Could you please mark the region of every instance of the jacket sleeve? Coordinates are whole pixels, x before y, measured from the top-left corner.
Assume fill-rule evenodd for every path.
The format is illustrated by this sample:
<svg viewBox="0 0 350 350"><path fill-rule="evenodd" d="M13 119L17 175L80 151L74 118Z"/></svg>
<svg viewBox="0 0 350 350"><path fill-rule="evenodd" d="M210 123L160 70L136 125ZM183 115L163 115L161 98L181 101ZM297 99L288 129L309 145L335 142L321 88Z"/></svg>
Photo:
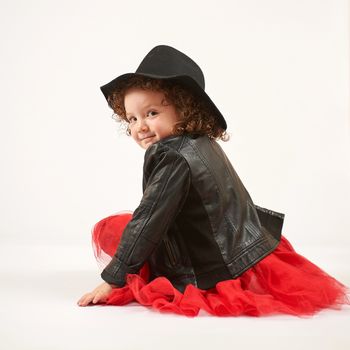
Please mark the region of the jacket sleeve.
<svg viewBox="0 0 350 350"><path fill-rule="evenodd" d="M111 284L121 287L125 285L125 278L127 273L137 273L151 254L163 237L181 209L189 191L190 183L190 172L189 165L181 154L167 146L158 143L150 146L145 155L144 169L143 196L139 205L133 214L133 216L124 230L116 252L110 262L101 273L102 279Z"/></svg>

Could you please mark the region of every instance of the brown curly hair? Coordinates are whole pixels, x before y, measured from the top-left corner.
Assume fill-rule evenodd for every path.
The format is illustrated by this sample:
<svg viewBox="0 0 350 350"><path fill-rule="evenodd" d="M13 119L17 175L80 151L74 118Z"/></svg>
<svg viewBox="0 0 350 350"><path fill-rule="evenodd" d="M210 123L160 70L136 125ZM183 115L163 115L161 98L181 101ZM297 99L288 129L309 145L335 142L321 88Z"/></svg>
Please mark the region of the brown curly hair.
<svg viewBox="0 0 350 350"><path fill-rule="evenodd" d="M123 84L109 95L107 100L110 107L114 112L113 119L127 125L129 124L124 105L124 98L127 90L132 87L142 88L146 90L159 91L163 93L166 100L173 104L179 116L179 120L174 126L173 135L181 135L186 133L191 134L207 134L211 139L229 141L229 136L223 128L218 124L216 119L210 111L208 104L200 99L195 98L191 91L186 88L175 80L168 79L166 80L134 75ZM127 126L126 134L130 136L130 131Z"/></svg>

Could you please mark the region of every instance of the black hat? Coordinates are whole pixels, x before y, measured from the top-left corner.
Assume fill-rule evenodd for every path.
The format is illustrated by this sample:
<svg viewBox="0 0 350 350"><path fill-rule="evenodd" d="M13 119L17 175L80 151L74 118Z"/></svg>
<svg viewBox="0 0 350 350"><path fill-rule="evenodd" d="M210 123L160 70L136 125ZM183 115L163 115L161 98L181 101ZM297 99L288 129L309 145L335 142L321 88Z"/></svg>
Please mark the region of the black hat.
<svg viewBox="0 0 350 350"><path fill-rule="evenodd" d="M126 82L131 76L143 76L152 78L173 80L178 82L188 88L194 93L196 97L206 101L217 119L220 126L226 131L227 126L226 122L221 113L204 90L205 88L205 84L204 75L200 67L189 57L175 48L165 45L158 45L151 50L144 58L137 69L135 73L127 73L119 76L108 83L100 87L100 88L106 99L119 85Z"/></svg>

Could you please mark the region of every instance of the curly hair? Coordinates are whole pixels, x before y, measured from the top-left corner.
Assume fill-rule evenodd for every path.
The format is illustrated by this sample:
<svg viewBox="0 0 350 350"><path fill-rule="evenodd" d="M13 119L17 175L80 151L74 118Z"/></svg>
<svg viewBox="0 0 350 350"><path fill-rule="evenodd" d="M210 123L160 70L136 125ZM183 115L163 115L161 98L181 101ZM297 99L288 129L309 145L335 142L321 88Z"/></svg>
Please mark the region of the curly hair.
<svg viewBox="0 0 350 350"><path fill-rule="evenodd" d="M179 116L179 121L175 123L173 130L173 135L192 134L206 134L212 139L225 141L229 141L229 136L225 130L219 125L216 118L210 111L209 105L204 101L195 97L193 93L180 83L175 80L168 79L166 80L134 75L122 84L109 95L107 100L110 107L114 112L113 119L128 125L129 122L127 118L124 103L124 98L127 90L132 87L155 91L163 93L166 100L173 104ZM126 134L130 136L130 131L127 126Z"/></svg>

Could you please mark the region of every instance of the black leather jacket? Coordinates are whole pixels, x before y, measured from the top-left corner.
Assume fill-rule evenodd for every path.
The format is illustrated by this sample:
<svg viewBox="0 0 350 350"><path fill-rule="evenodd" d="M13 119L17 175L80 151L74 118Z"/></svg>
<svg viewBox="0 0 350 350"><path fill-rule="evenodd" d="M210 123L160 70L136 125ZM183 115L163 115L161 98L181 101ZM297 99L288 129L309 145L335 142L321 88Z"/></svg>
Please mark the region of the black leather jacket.
<svg viewBox="0 0 350 350"><path fill-rule="evenodd" d="M212 288L219 281L235 278L273 251L279 244L283 222L285 215L254 204L249 194L219 144L205 135L184 135L180 136L170 136L153 144L146 150L144 159L143 196L139 205L133 214L133 218L126 227L117 250L111 261L101 273L102 280L120 287L125 285L126 273L137 273L144 263L148 262L151 274L151 280L159 276L166 276L178 290L183 292L187 284L191 283L202 290Z"/></svg>

